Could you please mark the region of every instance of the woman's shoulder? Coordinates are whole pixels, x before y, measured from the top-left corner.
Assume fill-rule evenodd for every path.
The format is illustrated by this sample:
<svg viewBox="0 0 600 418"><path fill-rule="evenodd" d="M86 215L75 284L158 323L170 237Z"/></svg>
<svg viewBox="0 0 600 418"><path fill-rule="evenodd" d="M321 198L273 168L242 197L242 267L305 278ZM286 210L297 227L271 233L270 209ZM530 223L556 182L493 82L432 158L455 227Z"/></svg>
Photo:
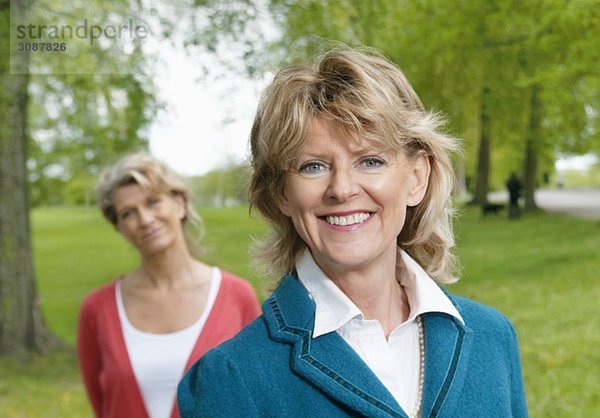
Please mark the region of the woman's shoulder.
<svg viewBox="0 0 600 418"><path fill-rule="evenodd" d="M178 385L178 400L181 416L197 417L238 416L242 410L249 416L260 416L253 410L254 400L250 395L248 388L264 393L263 387L271 388L274 369L286 367L286 357L289 362L289 352L285 358L279 350L275 350L270 341L264 322L261 317L243 329L234 337L211 349L192 365Z"/></svg>
<svg viewBox="0 0 600 418"><path fill-rule="evenodd" d="M208 364L218 364L222 362L238 364L236 367L253 369L258 365L263 365L258 367L264 367L264 356L272 350L273 343L269 335L266 325L262 316L259 316L236 334L235 336L225 341L207 352L203 357L204 362Z"/></svg>
<svg viewBox="0 0 600 418"><path fill-rule="evenodd" d="M494 332L505 330L511 333L514 333L514 328L510 320L505 315L495 308L465 297L449 294L447 294L463 318L468 327L475 330L482 330Z"/></svg>
<svg viewBox="0 0 600 418"><path fill-rule="evenodd" d="M105 304L109 300L114 300L115 296L115 290L116 284L120 277L112 281L104 284L88 293L83 300L81 306L81 310L92 308L100 304Z"/></svg>
<svg viewBox="0 0 600 418"><path fill-rule="evenodd" d="M243 325L246 325L260 314L260 306L255 289L248 281L239 277L232 273L219 269L221 272L221 282L216 304L219 308L218 312L222 315L238 316L243 318Z"/></svg>
<svg viewBox="0 0 600 418"><path fill-rule="evenodd" d="M223 281L225 281L229 282L233 285L244 285L249 284L247 280L233 273L217 267L220 271L222 276Z"/></svg>
<svg viewBox="0 0 600 418"><path fill-rule="evenodd" d="M249 282L249 281L223 269L219 269L221 273L222 280L221 283L221 287L227 291L245 294L250 294L254 295L255 293L253 286Z"/></svg>
<svg viewBox="0 0 600 418"><path fill-rule="evenodd" d="M104 323L105 324L113 322L118 316L115 290L116 284L119 278L102 285L89 293L83 300L80 306L79 315L79 319L80 327L88 327L99 326Z"/></svg>

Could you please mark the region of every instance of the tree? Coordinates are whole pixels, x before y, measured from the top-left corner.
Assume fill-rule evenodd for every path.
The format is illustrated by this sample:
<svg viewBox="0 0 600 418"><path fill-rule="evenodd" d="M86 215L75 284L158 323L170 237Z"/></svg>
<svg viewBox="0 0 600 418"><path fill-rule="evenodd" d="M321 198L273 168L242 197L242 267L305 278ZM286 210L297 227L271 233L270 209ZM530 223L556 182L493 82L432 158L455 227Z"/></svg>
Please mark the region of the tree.
<svg viewBox="0 0 600 418"><path fill-rule="evenodd" d="M540 163L548 153L575 149L589 151L597 122L590 114L596 113L600 105L597 94L572 94L573 91L590 82L597 85L600 75L594 70L600 51L597 42L591 41L599 36L600 15L597 10L600 5L596 0L562 1L537 0L518 4L514 11L520 25L519 35L514 43L519 52L518 66L519 74L517 84L524 93L527 121L523 133L525 210L537 210L534 192L540 177L539 171ZM551 108L557 105L561 110Z"/></svg>
<svg viewBox="0 0 600 418"><path fill-rule="evenodd" d="M211 171L201 176L191 178L191 188L195 199L195 203L205 206L215 206L219 207L247 203L248 180L250 176L251 169L247 162L236 163L232 160L223 167Z"/></svg>
<svg viewBox="0 0 600 418"><path fill-rule="evenodd" d="M73 192L78 188L69 184L82 178L96 177L102 167L123 153L147 148L148 128L160 105L156 98L150 57L143 51L144 39L130 39L130 33L115 41L100 43L103 37L90 46L90 39L72 38L66 34L64 39L67 50L64 54L57 53L33 54L29 67L30 72L29 89L31 97L29 108L29 122L31 137L28 159L32 192L32 204L59 204L71 200L85 200L85 194L92 191L80 190L84 195L73 197ZM56 25L68 23L72 28L84 23L101 27L139 24L142 28L152 27L152 16L134 1L125 0L95 1L74 0L66 3L55 0L37 0L31 12L30 21ZM152 36L160 37L160 33L152 32Z"/></svg>
<svg viewBox="0 0 600 418"><path fill-rule="evenodd" d="M450 130L465 138L467 171L474 172L476 180L474 201L485 203L491 176L506 178L510 171L523 167L527 207L535 208L534 194L540 166L553 167L554 152L567 149L585 150L598 143L598 73L595 69L600 49L597 42L600 21L598 0L537 0L517 2L511 0L471 1L450 0L442 2L435 0L402 1L380 0L367 1L345 0L272 0L267 3L281 34L280 40L258 51L266 51L281 62L288 62L311 55L330 39L352 45L369 45L380 49L403 69L428 108L450 115ZM201 2L209 11L232 15L250 25L246 19L251 15L238 12L247 1L223 0L217 7L212 0ZM211 26L214 37L230 35L227 27Z"/></svg>
<svg viewBox="0 0 600 418"><path fill-rule="evenodd" d="M107 75L93 75L51 74L51 75L31 75L30 89L35 92L32 96L29 119L31 134L29 161L30 177L34 205L41 204L59 204L69 200L68 194L71 182L77 182L82 178L97 177L102 167L124 153L147 148L147 129L155 114L157 106L151 81L145 79L145 74ZM54 106L53 112L48 112L46 106Z"/></svg>
<svg viewBox="0 0 600 418"><path fill-rule="evenodd" d="M274 6L286 17L284 25L284 36L293 49L298 50L296 43L303 44L302 39L307 37L307 33L313 33L323 37L341 40L351 45L366 44L381 49L403 69L428 108L449 115L451 131L467 137L467 155L476 155L476 180L474 201L482 205L487 199L491 160L492 138L494 134L493 123L500 106L494 94L505 79L503 71L511 61L507 52L493 43L498 16L501 12L494 3L481 3L451 1L442 3L433 1L403 2L378 1L366 2L333 0L321 2L319 6L312 2L273 1ZM457 166L457 173L464 176L465 170ZM478 144L476 153L474 143Z"/></svg>
<svg viewBox="0 0 600 418"><path fill-rule="evenodd" d="M66 55L57 54L33 55L25 51L16 54L16 45L9 44L9 29L14 22L30 22L31 4L28 0L0 0L1 35L0 40L0 161L0 286L0 353L24 356L33 351L44 351L61 343L49 331L43 321L36 289L30 240L28 184L27 162L37 171L40 182L49 174L45 168L53 166L61 169L63 183L79 173L93 172L102 161L128 149L145 144L143 129L152 116L153 97L146 87L151 86L143 69L122 75L99 75L88 72L103 64L113 72L127 60L130 65L141 65L143 55L134 48L131 53L111 60L110 48L102 48L87 54L77 54L72 58L85 74L77 74L61 70ZM96 3L73 1L69 6L93 13L97 11L107 19L114 18L117 9L104 7ZM35 142L33 149L39 151L29 155L30 135L38 130L43 130L45 143ZM35 2L39 13L54 11L51 0L41 1ZM130 4L125 0L117 0L123 8ZM46 69L46 75L29 75ZM47 167L43 166L43 158L47 158ZM82 11L74 16L87 16ZM81 46L74 40L74 48Z"/></svg>
<svg viewBox="0 0 600 418"><path fill-rule="evenodd" d="M480 136L477 163L477 172L475 190L472 202L481 205L486 203L489 189L490 159L490 116L489 112L490 88L484 87L481 93L481 105L479 114L480 118L479 130Z"/></svg>
<svg viewBox="0 0 600 418"><path fill-rule="evenodd" d="M4 55L0 61L0 71L2 82L0 86L0 190L0 278L0 354L10 354L22 357L31 351L43 351L58 342L45 326L42 317L34 279L30 234L27 188L26 156L27 132L28 86L28 74L10 75L10 62L5 53L11 49L8 44L9 35L2 29L0 53ZM9 29L9 0L3 0L0 4L0 16L2 28ZM28 54L13 56L13 63L16 67L25 68L28 64ZM14 12L24 13L28 5L27 0L13 0Z"/></svg>

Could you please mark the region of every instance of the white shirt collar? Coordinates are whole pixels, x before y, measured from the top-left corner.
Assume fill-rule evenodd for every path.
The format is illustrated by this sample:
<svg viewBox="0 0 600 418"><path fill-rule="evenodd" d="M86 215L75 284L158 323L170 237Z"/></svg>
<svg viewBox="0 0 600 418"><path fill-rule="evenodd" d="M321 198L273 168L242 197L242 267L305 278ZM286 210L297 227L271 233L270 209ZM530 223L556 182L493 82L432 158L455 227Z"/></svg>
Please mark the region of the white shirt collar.
<svg viewBox="0 0 600 418"><path fill-rule="evenodd" d="M315 262L309 250L307 249L296 264L296 271L301 282L315 303L316 307L313 338L338 330L355 317L363 318L362 312L327 276ZM439 312L448 314L456 318L464 324L463 319L450 300L438 286L421 267L421 266L404 251L398 247L396 276L400 281L406 292L410 307L410 313L407 322L413 321L418 315L428 312ZM404 270L408 274L402 274Z"/></svg>

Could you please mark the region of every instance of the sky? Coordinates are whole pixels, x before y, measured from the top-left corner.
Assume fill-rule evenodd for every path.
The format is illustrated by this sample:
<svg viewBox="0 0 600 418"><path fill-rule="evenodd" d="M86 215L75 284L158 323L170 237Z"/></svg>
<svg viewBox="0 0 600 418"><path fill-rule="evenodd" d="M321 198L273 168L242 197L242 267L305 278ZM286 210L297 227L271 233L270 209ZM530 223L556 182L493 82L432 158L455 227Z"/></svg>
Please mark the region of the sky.
<svg viewBox="0 0 600 418"><path fill-rule="evenodd" d="M593 154L589 153L584 155L566 156L558 159L555 164L557 171L580 170L586 170L599 161L597 156Z"/></svg>
<svg viewBox="0 0 600 418"><path fill-rule="evenodd" d="M156 82L159 90L159 97L167 104L167 109L160 112L150 131L150 152L183 175L200 175L231 162L242 162L248 155L247 143L253 118L261 92L268 82L268 74L264 80L250 81L238 75L233 74L214 62L209 65L210 72L207 78L200 78L201 68L198 56L189 56L183 51L171 50L165 60L168 64L159 66ZM204 56L202 60L215 60L209 56Z"/></svg>
<svg viewBox="0 0 600 418"><path fill-rule="evenodd" d="M245 161L249 153L248 138L260 95L274 75L268 72L261 80L249 80L242 76L240 57L243 53L236 44L219 43L219 56L240 67L238 74L226 68L211 53L194 51L190 53L158 37L150 37L145 45L148 51L156 53L160 57L157 69L159 76L155 79L160 98L166 105L167 109L159 114L150 131L150 152L183 175L201 175L211 170L233 162ZM269 15L263 13L254 30L266 39L275 39L277 31ZM181 33L185 33L186 21L183 17L179 23ZM174 44L183 45L183 39L179 39L176 32ZM247 34L249 41L256 34ZM208 69L208 75L203 76L204 68ZM168 7L160 13L168 13ZM158 6L163 3L153 3Z"/></svg>

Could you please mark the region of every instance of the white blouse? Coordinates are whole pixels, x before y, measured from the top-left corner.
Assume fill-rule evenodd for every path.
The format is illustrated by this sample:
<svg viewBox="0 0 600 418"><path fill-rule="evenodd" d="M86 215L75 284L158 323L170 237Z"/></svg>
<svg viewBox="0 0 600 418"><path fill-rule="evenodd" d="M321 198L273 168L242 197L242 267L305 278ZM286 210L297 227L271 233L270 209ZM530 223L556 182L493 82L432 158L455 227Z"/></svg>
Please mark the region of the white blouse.
<svg viewBox="0 0 600 418"><path fill-rule="evenodd" d="M142 395L145 406L150 418L169 418L175 402L177 386L184 373L184 369L213 305L221 283L221 271L213 266L210 288L205 308L196 322L187 328L176 332L161 334L148 333L137 329L129 322L123 304L120 286L121 280L116 283L116 298L119 316L127 350L133 371Z"/></svg>

